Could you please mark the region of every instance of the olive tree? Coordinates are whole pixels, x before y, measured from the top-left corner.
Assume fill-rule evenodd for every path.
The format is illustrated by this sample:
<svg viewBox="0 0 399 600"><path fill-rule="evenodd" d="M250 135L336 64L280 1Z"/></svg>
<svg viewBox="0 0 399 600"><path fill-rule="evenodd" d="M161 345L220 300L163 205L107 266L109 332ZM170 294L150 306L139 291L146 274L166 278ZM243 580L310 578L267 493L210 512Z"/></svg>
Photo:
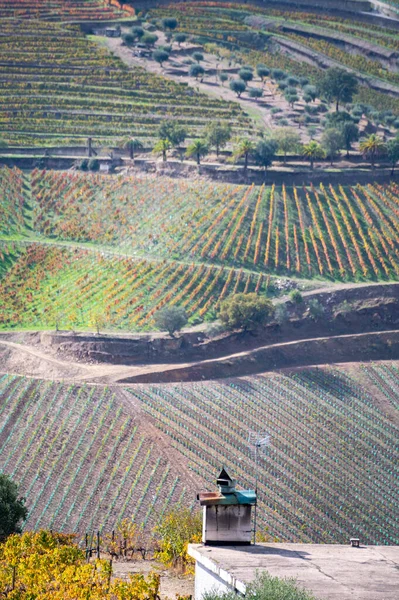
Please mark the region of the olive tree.
<svg viewBox="0 0 399 600"><path fill-rule="evenodd" d="M182 307L171 306L170 307L166 307L160 310L156 313L154 318L156 327L162 331L167 331L171 337L174 337L174 333L181 330L187 323L188 319L185 311Z"/></svg>

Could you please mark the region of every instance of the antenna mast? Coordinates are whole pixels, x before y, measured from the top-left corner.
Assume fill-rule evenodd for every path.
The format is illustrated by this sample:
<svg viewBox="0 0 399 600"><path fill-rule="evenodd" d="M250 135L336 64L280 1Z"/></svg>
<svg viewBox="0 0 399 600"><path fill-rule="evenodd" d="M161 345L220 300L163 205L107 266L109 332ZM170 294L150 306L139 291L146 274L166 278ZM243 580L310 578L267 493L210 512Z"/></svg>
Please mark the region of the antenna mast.
<svg viewBox="0 0 399 600"><path fill-rule="evenodd" d="M260 452L265 452L267 448L271 442L271 436L266 432L259 432L249 431L248 441L250 450L253 456L255 464L255 488L256 500L254 510L254 536L253 543L256 544L256 531L257 521L258 483L259 475L258 471L259 457Z"/></svg>

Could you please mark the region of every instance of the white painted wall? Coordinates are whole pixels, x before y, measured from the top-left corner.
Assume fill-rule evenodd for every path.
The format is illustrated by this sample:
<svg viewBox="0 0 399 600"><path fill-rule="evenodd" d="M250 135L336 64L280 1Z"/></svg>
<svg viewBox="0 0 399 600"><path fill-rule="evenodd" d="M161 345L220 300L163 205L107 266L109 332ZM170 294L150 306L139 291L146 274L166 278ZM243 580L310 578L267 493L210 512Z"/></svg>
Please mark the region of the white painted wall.
<svg viewBox="0 0 399 600"><path fill-rule="evenodd" d="M233 588L229 586L216 574L209 570L197 561L195 568L195 600L201 600L206 592L216 591L220 593L231 591Z"/></svg>

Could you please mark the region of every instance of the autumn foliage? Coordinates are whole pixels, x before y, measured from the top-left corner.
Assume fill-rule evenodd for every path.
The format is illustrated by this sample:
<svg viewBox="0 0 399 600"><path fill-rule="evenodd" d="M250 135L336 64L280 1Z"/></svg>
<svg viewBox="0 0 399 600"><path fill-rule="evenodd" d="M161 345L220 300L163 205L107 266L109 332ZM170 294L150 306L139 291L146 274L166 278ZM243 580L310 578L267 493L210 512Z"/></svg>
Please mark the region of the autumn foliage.
<svg viewBox="0 0 399 600"><path fill-rule="evenodd" d="M159 588L159 576L151 574L146 578L141 575L131 575L128 582L111 578L112 568L110 561L105 560L85 561L85 554L73 541L73 536L49 532L43 530L37 533L27 533L9 536L5 542L0 545L0 597L12 600L73 600L87 599L96 600L156 600Z"/></svg>

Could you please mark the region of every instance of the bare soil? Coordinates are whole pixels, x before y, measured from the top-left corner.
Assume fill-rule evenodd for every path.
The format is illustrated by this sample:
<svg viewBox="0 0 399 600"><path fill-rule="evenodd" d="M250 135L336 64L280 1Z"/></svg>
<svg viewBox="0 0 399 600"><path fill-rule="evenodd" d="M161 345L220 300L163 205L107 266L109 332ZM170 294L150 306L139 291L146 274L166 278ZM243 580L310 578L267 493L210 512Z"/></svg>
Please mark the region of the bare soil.
<svg viewBox="0 0 399 600"><path fill-rule="evenodd" d="M344 286L311 293L324 308L323 317L315 320L309 315L305 304L296 307L288 301L291 319L282 326L272 324L253 333L223 333L213 338L197 330L185 333L181 338L172 340L166 336L97 336L93 334L27 333L0 334L0 371L44 379L94 383L107 385L177 381L195 381L240 376L291 367L340 362L399 359L399 284L364 286ZM351 306L350 312L342 312L340 306Z"/></svg>
<svg viewBox="0 0 399 600"><path fill-rule="evenodd" d="M174 599L176 595L185 596L194 596L194 579L192 575L182 575L175 571L165 569L163 565L153 560L148 560L144 561L140 560L134 561L117 561L113 563L113 577L129 581L129 575L139 573L146 576L153 571L160 575L160 595L162 599Z"/></svg>

